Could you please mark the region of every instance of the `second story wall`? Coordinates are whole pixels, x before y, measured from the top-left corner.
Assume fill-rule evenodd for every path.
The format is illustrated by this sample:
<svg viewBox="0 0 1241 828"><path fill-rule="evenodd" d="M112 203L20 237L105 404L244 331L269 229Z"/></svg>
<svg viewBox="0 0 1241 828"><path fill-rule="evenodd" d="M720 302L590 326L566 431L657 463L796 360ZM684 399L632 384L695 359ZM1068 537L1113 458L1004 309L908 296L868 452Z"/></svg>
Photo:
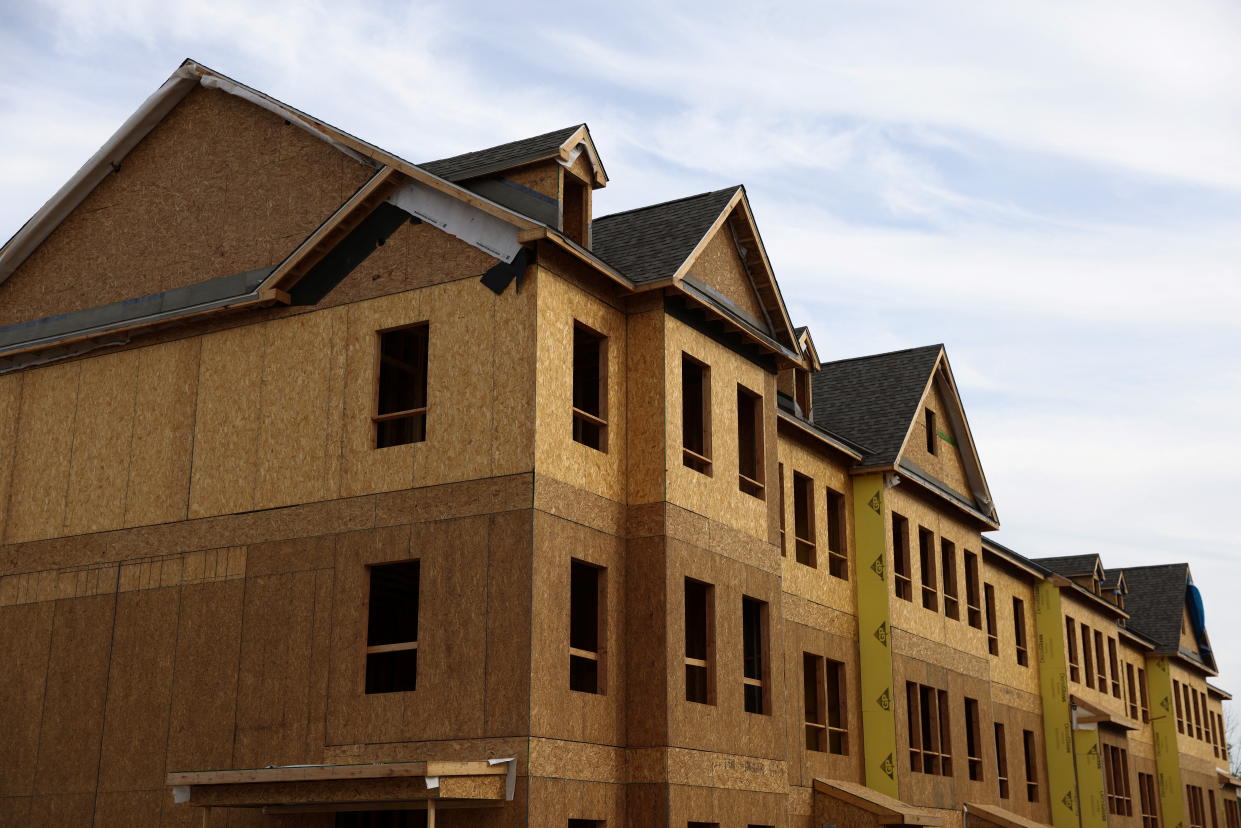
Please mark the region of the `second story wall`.
<svg viewBox="0 0 1241 828"><path fill-rule="evenodd" d="M0 376L0 494L4 494L3 542L11 543L232 513L531 470L533 461L533 360L522 349L531 341L533 302L529 293L496 296L472 278L131 350ZM374 425L379 330L424 322L428 324L426 440L376 449Z"/></svg>

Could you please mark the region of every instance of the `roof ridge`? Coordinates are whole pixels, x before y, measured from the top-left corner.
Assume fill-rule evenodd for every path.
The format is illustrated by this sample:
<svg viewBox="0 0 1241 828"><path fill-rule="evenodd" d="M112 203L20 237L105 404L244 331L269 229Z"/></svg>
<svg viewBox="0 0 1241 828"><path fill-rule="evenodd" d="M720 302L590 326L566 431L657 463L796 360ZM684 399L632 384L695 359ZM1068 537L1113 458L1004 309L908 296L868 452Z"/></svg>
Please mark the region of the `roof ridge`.
<svg viewBox="0 0 1241 828"><path fill-rule="evenodd" d="M873 359L935 348L944 349L945 347L943 343L918 346L874 354L864 355L853 357L834 360L822 363L825 367L829 365L836 365L844 363L869 359Z"/></svg>
<svg viewBox="0 0 1241 828"><path fill-rule="evenodd" d="M1117 567L1116 570L1125 571L1166 568L1173 567L1188 567L1190 562L1178 562L1132 566Z"/></svg>
<svg viewBox="0 0 1241 828"><path fill-rule="evenodd" d="M668 200L666 201L634 208L593 218L592 223L596 223L603 220L655 208L727 192L733 193L744 185L733 185L733 186Z"/></svg>
<svg viewBox="0 0 1241 828"><path fill-rule="evenodd" d="M586 124L583 122L578 124L546 131L535 135L531 135L500 142L494 145L473 150L457 153L453 155L420 163L433 163L476 153L486 152L512 144L544 138L562 133L575 131Z"/></svg>

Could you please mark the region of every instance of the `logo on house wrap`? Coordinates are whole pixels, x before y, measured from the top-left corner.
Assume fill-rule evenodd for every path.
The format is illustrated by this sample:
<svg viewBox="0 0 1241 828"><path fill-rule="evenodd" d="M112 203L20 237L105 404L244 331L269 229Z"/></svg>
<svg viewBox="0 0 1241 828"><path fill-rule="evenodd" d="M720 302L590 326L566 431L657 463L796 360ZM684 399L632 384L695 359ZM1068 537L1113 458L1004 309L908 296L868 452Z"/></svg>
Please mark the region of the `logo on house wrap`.
<svg viewBox="0 0 1241 828"><path fill-rule="evenodd" d="M894 764L892 755L890 752L885 759L880 763L880 768L889 778L894 780ZM1179 824L1176 828L1183 828Z"/></svg>
<svg viewBox="0 0 1241 828"><path fill-rule="evenodd" d="M880 624L876 629L873 636L884 646L888 646L888 627L886 621Z"/></svg>
<svg viewBox="0 0 1241 828"><path fill-rule="evenodd" d="M886 572L885 557L883 553L880 553L869 567L879 578L884 579L886 578Z"/></svg>
<svg viewBox="0 0 1241 828"><path fill-rule="evenodd" d="M1072 791L1070 789L1061 800L1062 804L1070 811L1074 811L1074 796Z"/></svg>
<svg viewBox="0 0 1241 828"><path fill-rule="evenodd" d="M882 694L878 697L877 702L880 708L886 711L891 710L891 697L889 688L885 688Z"/></svg>
<svg viewBox="0 0 1241 828"><path fill-rule="evenodd" d="M881 505L882 503L880 490L876 492L868 502L868 506L879 516L881 513Z"/></svg>

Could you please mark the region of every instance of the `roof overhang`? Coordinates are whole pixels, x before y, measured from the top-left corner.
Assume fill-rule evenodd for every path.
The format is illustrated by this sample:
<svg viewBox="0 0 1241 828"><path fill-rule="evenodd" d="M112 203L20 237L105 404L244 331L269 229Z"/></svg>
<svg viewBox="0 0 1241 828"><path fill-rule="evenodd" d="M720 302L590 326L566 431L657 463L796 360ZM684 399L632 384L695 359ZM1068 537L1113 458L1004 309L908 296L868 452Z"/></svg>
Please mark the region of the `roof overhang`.
<svg viewBox="0 0 1241 828"><path fill-rule="evenodd" d="M971 824L975 816L981 817L983 821L992 823L999 828L1050 828L1045 824L1032 820L1008 810L989 803L968 802L963 806Z"/></svg>
<svg viewBox="0 0 1241 828"><path fill-rule="evenodd" d="M1076 709L1074 715L1074 725L1104 724L1127 730L1136 730L1140 728L1140 724L1136 720L1115 714L1074 694L1070 694L1071 705Z"/></svg>
<svg viewBox="0 0 1241 828"><path fill-rule="evenodd" d="M887 825L943 826L943 818L933 810L911 805L860 784L841 780L824 780L815 778L813 782L814 794L826 796L874 815L878 824Z"/></svg>
<svg viewBox="0 0 1241 828"><path fill-rule="evenodd" d="M840 452L853 460L861 460L862 454L832 435L809 422L801 419L777 407L777 425L783 425L812 440Z"/></svg>
<svg viewBox="0 0 1241 828"><path fill-rule="evenodd" d="M309 765L167 773L166 780L176 803L192 806L264 809L268 813L301 813L369 809L428 809L497 806L513 799L515 784L515 758L468 761L431 761L338 765Z"/></svg>

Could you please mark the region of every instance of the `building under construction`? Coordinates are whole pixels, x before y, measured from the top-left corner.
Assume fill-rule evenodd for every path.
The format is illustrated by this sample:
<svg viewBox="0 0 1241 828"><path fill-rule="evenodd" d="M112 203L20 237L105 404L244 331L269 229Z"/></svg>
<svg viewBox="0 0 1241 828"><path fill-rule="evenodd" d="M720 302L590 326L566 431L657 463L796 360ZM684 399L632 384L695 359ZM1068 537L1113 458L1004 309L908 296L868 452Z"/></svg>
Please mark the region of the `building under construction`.
<svg viewBox="0 0 1241 828"><path fill-rule="evenodd" d="M0 824L15 826L367 826L835 828L1240 828L1211 647L1187 564L1109 569L1098 556L1009 549L985 537L1000 523L942 345L832 362L790 318L741 186L596 218L591 195L609 179L586 125L415 165L193 62L186 62L0 251Z"/></svg>

